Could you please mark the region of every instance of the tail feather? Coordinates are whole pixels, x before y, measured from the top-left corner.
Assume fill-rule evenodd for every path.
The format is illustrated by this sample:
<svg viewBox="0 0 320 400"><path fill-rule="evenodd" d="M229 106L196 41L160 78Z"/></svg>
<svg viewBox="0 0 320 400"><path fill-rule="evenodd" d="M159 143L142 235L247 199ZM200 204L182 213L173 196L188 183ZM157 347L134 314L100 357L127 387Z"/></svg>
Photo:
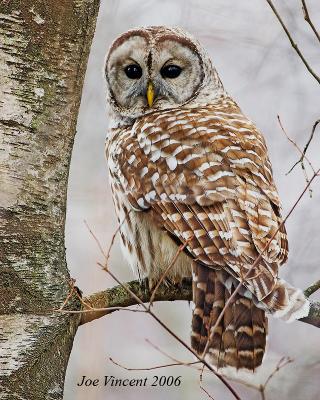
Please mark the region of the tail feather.
<svg viewBox="0 0 320 400"><path fill-rule="evenodd" d="M193 267L194 276L193 287L194 309L192 323L191 345L198 354L202 354L208 341L206 356L211 364L219 368L230 366L238 369L245 368L253 371L261 364L266 344L267 322L265 311L257 307L251 299L244 297L242 293L237 293L217 327L212 330L225 304L233 293L235 286L226 283L230 275L226 272L209 268L200 264L195 263Z"/></svg>

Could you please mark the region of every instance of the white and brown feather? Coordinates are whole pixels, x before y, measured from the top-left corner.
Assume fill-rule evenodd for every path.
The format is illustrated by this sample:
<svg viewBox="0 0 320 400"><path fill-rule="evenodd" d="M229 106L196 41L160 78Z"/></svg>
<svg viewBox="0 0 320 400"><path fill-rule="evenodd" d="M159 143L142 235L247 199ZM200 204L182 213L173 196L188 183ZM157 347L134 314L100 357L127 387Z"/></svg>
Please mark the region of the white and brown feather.
<svg viewBox="0 0 320 400"><path fill-rule="evenodd" d="M278 195L272 179L272 174L263 138L250 121L244 117L239 109L230 98L222 98L215 103L200 108L188 106L175 110L153 113L137 120L133 126L126 129L114 129L110 143L109 158L110 172L115 190L125 194L128 202L136 210L150 210L158 216L157 223L179 239L182 243L190 239L187 248L191 255L204 264L225 267L237 277L244 276L278 228L281 220ZM260 264L253 269L247 284L260 301L272 292L277 282L278 265L287 259L287 242L284 228L282 228L272 241Z"/></svg>
<svg viewBox="0 0 320 400"><path fill-rule="evenodd" d="M194 48L203 56L204 72L203 84L193 99L181 105L146 113L130 121L120 118L116 127L110 130L107 145L107 154L112 190L118 218L125 221L121 227L121 236L131 264L140 274L156 281L174 257L178 243L188 242L185 253L181 253L169 277L175 281L184 276L190 276L193 268L195 305L192 327L192 347L201 353L209 339L208 355L218 367L227 365L254 370L262 361L267 330L267 322L264 310L272 312L286 308L290 300L285 285L278 278L278 267L287 260L288 252L287 236L282 221L279 197L273 180L271 167L264 138L250 120L246 118L237 105L224 91L216 73L204 52L195 41ZM225 303L231 295L237 283L248 271L273 236L268 248L263 254L259 263L252 270L242 289L237 295L215 332L210 332ZM217 91L211 97L208 88L214 81ZM157 38L168 34L166 28L157 32ZM169 33L179 39L182 35L180 30Z"/></svg>

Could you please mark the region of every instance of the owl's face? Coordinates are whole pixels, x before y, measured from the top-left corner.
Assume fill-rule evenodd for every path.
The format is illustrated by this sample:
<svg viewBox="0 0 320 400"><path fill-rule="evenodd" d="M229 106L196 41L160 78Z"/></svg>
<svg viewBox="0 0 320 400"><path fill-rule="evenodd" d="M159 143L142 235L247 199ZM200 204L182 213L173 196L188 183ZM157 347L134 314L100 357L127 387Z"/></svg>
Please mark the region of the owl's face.
<svg viewBox="0 0 320 400"><path fill-rule="evenodd" d="M151 28L137 29L123 34L111 45L106 64L106 75L108 86L110 103L116 113L123 117L135 118L150 112L178 107L197 97L203 88L204 81L209 84L208 75L210 75L208 70L212 71L211 64L203 54L203 50L194 39L179 29L173 29L162 27L149 27Z"/></svg>

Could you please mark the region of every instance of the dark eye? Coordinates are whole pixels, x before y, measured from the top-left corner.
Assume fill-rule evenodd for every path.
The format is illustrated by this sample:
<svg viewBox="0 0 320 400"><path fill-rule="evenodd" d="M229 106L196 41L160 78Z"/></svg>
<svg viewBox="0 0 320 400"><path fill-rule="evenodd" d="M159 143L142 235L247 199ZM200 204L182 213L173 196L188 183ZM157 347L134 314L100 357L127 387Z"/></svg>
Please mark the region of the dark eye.
<svg viewBox="0 0 320 400"><path fill-rule="evenodd" d="M177 78L180 74L182 72L182 68L176 65L174 65L170 64L163 67L162 67L161 71L160 71L163 78L171 78L169 79Z"/></svg>
<svg viewBox="0 0 320 400"><path fill-rule="evenodd" d="M131 64L127 66L126 66L124 70L124 71L128 78L133 79L137 79L141 78L142 74L142 70L140 66L136 64Z"/></svg>

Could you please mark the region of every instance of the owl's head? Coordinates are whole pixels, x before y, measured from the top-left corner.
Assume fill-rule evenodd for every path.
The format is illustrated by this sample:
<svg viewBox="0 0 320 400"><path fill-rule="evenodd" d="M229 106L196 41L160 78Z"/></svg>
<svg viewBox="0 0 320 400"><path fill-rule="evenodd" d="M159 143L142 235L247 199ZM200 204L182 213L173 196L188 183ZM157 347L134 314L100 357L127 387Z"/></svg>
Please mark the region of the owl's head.
<svg viewBox="0 0 320 400"><path fill-rule="evenodd" d="M189 34L178 28L170 28L158 26L131 30L123 34L114 41L107 56L105 70L109 95L109 100L111 107L118 117L123 117L133 119L150 112L178 107L193 101L199 104L208 102L222 93L223 88L216 71L213 67L207 53L197 41Z"/></svg>

